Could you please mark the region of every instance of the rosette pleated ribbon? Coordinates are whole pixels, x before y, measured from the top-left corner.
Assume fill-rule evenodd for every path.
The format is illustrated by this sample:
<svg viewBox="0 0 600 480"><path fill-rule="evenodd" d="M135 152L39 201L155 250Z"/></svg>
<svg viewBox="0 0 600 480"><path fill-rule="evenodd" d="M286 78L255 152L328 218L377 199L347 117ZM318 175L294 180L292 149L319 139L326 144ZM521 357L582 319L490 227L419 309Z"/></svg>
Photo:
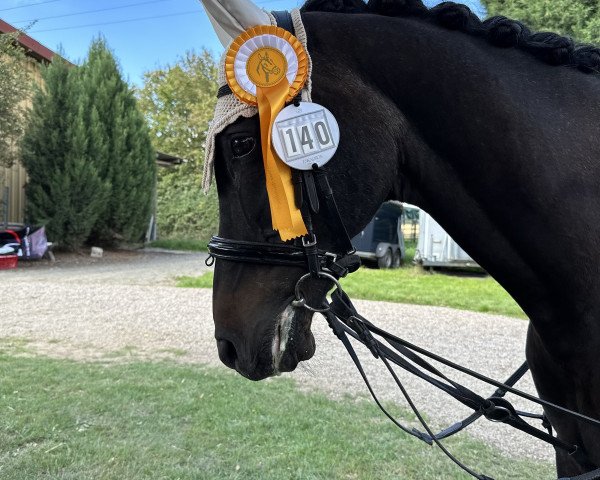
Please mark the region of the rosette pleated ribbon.
<svg viewBox="0 0 600 480"><path fill-rule="evenodd" d="M295 204L295 200L291 169L277 155L272 144L271 137L274 121L281 109L299 93L307 79L308 71L308 60L302 44L288 31L276 26L259 26L247 30L234 40L226 56L225 69L227 81L234 94L244 102L258 107L260 123L262 154L273 229L278 231L281 239L285 241L307 234L307 230L300 211Z"/></svg>

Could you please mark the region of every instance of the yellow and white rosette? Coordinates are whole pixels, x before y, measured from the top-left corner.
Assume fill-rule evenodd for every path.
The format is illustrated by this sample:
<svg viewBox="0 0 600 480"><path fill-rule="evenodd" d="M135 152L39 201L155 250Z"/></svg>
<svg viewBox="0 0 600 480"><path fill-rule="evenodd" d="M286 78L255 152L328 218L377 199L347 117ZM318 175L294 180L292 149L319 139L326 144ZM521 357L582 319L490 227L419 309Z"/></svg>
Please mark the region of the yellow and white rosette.
<svg viewBox="0 0 600 480"><path fill-rule="evenodd" d="M287 101L292 100L301 90L307 78L308 72L308 59L302 44L290 33L282 28L270 25L254 27L245 31L234 40L226 56L225 67L226 79L232 91L241 101L258 107L260 121L261 139L267 191L270 205L273 227L284 241L301 236L307 233L300 211L295 204L291 170L276 154L271 141L271 133L274 120Z"/></svg>

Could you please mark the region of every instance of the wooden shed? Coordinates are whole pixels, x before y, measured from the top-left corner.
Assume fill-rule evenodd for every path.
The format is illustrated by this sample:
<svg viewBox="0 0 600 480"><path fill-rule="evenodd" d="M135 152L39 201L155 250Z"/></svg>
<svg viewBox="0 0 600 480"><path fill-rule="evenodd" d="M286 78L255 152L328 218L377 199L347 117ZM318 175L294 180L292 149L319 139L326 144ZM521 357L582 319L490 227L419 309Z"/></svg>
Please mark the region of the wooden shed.
<svg viewBox="0 0 600 480"><path fill-rule="evenodd" d="M10 168L0 167L0 225L6 223L23 223L25 210L25 194L24 189L27 179L25 168L18 162ZM56 53L41 44L27 35L21 34L16 41L25 49L26 59L22 67L29 72L31 80L42 85L41 66L50 63ZM15 32L16 28L0 19L0 34ZM31 99L24 99L25 104L30 104Z"/></svg>

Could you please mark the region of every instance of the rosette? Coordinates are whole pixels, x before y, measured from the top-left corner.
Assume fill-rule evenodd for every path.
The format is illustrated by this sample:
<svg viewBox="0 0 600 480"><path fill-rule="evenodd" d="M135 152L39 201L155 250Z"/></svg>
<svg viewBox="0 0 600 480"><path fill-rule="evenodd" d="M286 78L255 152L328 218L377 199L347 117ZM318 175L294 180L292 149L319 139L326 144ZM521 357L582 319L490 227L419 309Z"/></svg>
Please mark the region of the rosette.
<svg viewBox="0 0 600 480"><path fill-rule="evenodd" d="M233 93L243 102L253 105L257 105L257 86L266 87L273 85L285 77L289 86L286 102L292 99L301 91L308 74L308 59L303 46L291 33L279 27L273 26L258 26L245 31L233 41L226 56L225 67L226 79Z"/></svg>
<svg viewBox="0 0 600 480"><path fill-rule="evenodd" d="M273 122L282 108L300 92L308 76L308 59L302 44L288 31L276 26L258 26L246 30L234 40L226 56L225 65L226 79L232 91L241 101L258 107L264 168L273 228L278 231L282 240L286 241L306 234L307 230L300 211L295 204L294 190L290 168L277 156L271 141Z"/></svg>

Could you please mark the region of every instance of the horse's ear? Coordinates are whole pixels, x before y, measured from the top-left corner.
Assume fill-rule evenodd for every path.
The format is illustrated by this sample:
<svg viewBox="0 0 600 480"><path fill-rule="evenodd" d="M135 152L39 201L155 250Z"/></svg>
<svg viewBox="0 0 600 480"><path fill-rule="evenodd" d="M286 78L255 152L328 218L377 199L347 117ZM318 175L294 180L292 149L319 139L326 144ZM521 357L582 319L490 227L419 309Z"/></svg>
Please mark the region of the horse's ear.
<svg viewBox="0 0 600 480"><path fill-rule="evenodd" d="M271 25L269 15L249 0L201 0L211 22L223 46L227 47L233 39L249 28L261 25Z"/></svg>

